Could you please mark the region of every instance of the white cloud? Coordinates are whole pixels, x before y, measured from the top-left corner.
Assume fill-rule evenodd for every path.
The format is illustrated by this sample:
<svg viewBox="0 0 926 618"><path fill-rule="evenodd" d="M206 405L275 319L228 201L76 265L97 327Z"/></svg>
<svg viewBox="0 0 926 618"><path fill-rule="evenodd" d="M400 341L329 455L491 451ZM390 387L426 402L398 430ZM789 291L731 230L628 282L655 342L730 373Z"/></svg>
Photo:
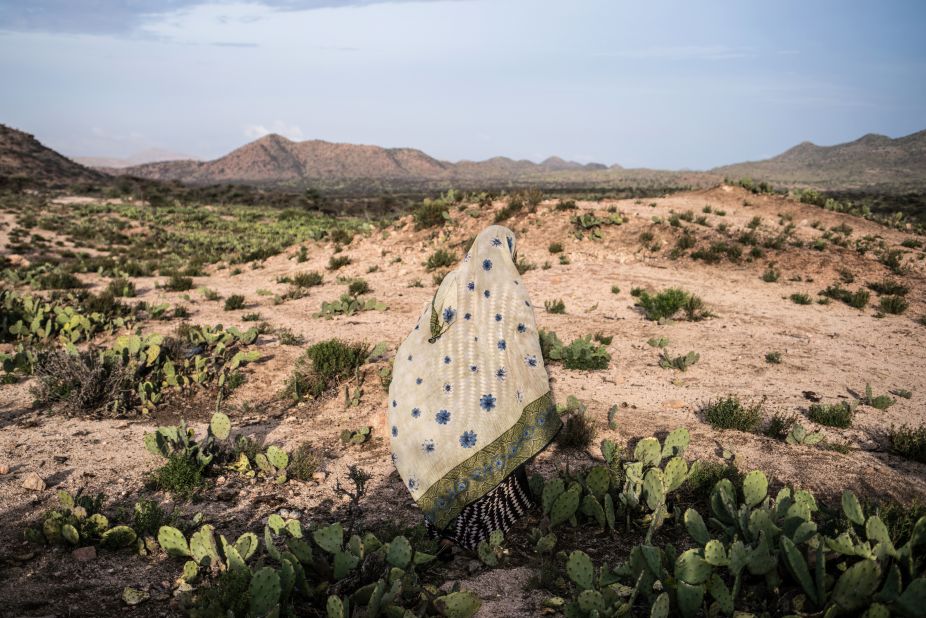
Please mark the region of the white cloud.
<svg viewBox="0 0 926 618"><path fill-rule="evenodd" d="M294 124L288 124L279 120L275 120L269 127L263 124L253 124L244 126L244 136L250 139L257 139L273 133L281 135L292 140L300 140L304 139L304 135L300 127Z"/></svg>

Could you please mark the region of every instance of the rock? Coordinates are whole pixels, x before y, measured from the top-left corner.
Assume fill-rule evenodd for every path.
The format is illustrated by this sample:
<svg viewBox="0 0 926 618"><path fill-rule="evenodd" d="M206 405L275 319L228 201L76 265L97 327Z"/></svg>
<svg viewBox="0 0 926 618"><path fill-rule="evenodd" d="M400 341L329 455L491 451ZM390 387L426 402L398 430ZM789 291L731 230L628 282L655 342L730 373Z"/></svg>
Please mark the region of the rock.
<svg viewBox="0 0 926 618"><path fill-rule="evenodd" d="M5 475L9 473L10 469L9 465L4 464L0 464L0 475Z"/></svg>
<svg viewBox="0 0 926 618"><path fill-rule="evenodd" d="M23 488L36 491L44 491L47 486L44 480L35 472L31 472L26 475L22 483Z"/></svg>
<svg viewBox="0 0 926 618"><path fill-rule="evenodd" d="M72 557L81 562L87 562L96 559L97 554L95 546L89 546L76 549L72 552Z"/></svg>
<svg viewBox="0 0 926 618"><path fill-rule="evenodd" d="M325 472L321 471L319 471L312 474L312 479L318 483L323 483L326 479L327 476Z"/></svg>

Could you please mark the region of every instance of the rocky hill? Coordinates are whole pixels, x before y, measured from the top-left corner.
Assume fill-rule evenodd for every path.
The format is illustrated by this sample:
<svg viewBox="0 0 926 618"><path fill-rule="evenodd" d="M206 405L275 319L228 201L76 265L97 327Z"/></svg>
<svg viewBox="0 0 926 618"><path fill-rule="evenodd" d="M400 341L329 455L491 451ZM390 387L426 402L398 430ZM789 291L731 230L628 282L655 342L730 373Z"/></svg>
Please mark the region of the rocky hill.
<svg viewBox="0 0 926 618"><path fill-rule="evenodd" d="M808 185L829 188L851 189L875 186L894 186L904 188L922 187L926 178L926 130L895 139L882 135L868 134L852 142L830 146L819 146L810 142L804 142L775 157L766 160L742 163L715 168L713 172L732 178L746 177L767 181L775 185Z"/></svg>
<svg viewBox="0 0 926 618"><path fill-rule="evenodd" d="M0 124L0 185L11 184L16 185L61 187L80 182L98 182L105 181L107 177L99 171L85 167L67 158L42 144L32 135L5 125Z"/></svg>

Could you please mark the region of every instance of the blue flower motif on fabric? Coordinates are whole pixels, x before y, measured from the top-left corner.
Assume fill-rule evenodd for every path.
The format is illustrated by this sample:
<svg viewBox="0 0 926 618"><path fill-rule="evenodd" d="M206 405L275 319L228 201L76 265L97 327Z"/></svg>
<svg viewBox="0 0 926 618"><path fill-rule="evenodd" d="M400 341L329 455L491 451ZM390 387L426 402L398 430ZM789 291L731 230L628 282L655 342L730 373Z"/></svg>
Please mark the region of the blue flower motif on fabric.
<svg viewBox="0 0 926 618"><path fill-rule="evenodd" d="M419 377L417 378L416 379L416 384L420 385L421 383L422 385L423 379Z"/></svg>
<svg viewBox="0 0 926 618"><path fill-rule="evenodd" d="M519 323L517 326L517 332L519 333L523 333L527 331L526 327L523 323Z"/></svg>
<svg viewBox="0 0 926 618"><path fill-rule="evenodd" d="M398 429L397 426L392 426L391 431L393 437L397 437L398 433Z"/></svg>
<svg viewBox="0 0 926 618"><path fill-rule="evenodd" d="M527 365L531 367L536 367L537 365L537 359L535 355L527 355L524 359Z"/></svg>
<svg viewBox="0 0 926 618"><path fill-rule="evenodd" d="M478 366L476 365L470 365L470 371L474 373L478 371Z"/></svg>
<svg viewBox="0 0 926 618"><path fill-rule="evenodd" d="M446 409L442 409L435 414L435 419L438 424L445 425L448 423L451 417L451 413Z"/></svg>
<svg viewBox="0 0 926 618"><path fill-rule="evenodd" d="M497 346L499 350L505 350L507 346L506 347L506 342L503 338L497 341Z"/></svg>
<svg viewBox="0 0 926 618"><path fill-rule="evenodd" d="M423 452L427 453L431 453L435 451L435 446L434 441L429 439L430 440L425 440L422 444L422 448Z"/></svg>
<svg viewBox="0 0 926 618"><path fill-rule="evenodd" d="M490 411L496 407L496 397L491 394L484 394L480 399L480 407L486 411Z"/></svg>
<svg viewBox="0 0 926 618"><path fill-rule="evenodd" d="M491 244L494 246L501 246L502 243L500 239L496 237L497 238L492 239Z"/></svg>
<svg viewBox="0 0 926 618"><path fill-rule="evenodd" d="M443 312L443 318L445 322L450 323L453 321L456 315L456 311L451 307L446 307Z"/></svg>
<svg viewBox="0 0 926 618"><path fill-rule="evenodd" d="M496 372L495 374L497 378L501 381L503 381L506 377L506 370L503 368L499 368Z"/></svg>
<svg viewBox="0 0 926 618"><path fill-rule="evenodd" d="M511 236L506 236L507 244L510 252L513 250L513 240Z"/></svg>
<svg viewBox="0 0 926 618"><path fill-rule="evenodd" d="M471 314L469 313L465 313L464 315L464 319L466 320L470 320L471 318Z"/></svg>
<svg viewBox="0 0 926 618"><path fill-rule="evenodd" d="M473 431L466 431L461 435L459 440L460 444L463 448L471 448L476 445L477 439L477 434Z"/></svg>
<svg viewBox="0 0 926 618"><path fill-rule="evenodd" d="M418 487L418 483L417 479L413 478L410 478L407 483L408 486L410 490L416 490Z"/></svg>
<svg viewBox="0 0 926 618"><path fill-rule="evenodd" d="M398 457L397 453L393 452L392 454L391 452L391 459L393 464L396 464Z"/></svg>
<svg viewBox="0 0 926 618"><path fill-rule="evenodd" d="M445 393L450 393L454 390L453 389L452 385L449 383L445 383L443 389Z"/></svg>
<svg viewBox="0 0 926 618"><path fill-rule="evenodd" d="M420 408L414 407L411 411L411 415L413 418L417 418L420 416L421 412Z"/></svg>
<svg viewBox="0 0 926 618"><path fill-rule="evenodd" d="M488 291L488 289L484 291L483 294L485 298L489 298L491 294L489 289Z"/></svg>
<svg viewBox="0 0 926 618"><path fill-rule="evenodd" d="M467 284L467 289L470 291L474 291L475 289L475 282L472 281Z"/></svg>
<svg viewBox="0 0 926 618"><path fill-rule="evenodd" d="M397 402L396 400L392 400L392 407L397 407Z"/></svg>
<svg viewBox="0 0 926 618"><path fill-rule="evenodd" d="M451 362L451 357L447 356L445 356L443 360L444 364L450 364Z"/></svg>
<svg viewBox="0 0 926 618"><path fill-rule="evenodd" d="M483 270L488 271L492 270L492 261L489 259L484 259L482 263Z"/></svg>
<svg viewBox="0 0 926 618"><path fill-rule="evenodd" d="M500 313L496 313L495 316L495 321L499 322L500 321L503 319L501 314Z"/></svg>
<svg viewBox="0 0 926 618"><path fill-rule="evenodd" d="M413 359L413 355L409 354L407 358L408 361L412 361Z"/></svg>

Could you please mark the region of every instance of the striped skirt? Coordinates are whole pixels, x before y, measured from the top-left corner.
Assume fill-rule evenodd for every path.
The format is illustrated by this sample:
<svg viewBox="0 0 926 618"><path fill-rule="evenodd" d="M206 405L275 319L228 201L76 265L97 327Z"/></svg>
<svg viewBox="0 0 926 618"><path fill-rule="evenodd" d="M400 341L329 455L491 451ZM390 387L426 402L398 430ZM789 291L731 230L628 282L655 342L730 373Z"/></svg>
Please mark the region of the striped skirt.
<svg viewBox="0 0 926 618"><path fill-rule="evenodd" d="M524 466L522 465L506 478L503 482L476 501L466 506L454 520L443 530L439 530L425 519L425 524L430 537L438 539L447 539L468 550L475 551L481 541L486 540L492 532L498 530L504 533L534 505Z"/></svg>

